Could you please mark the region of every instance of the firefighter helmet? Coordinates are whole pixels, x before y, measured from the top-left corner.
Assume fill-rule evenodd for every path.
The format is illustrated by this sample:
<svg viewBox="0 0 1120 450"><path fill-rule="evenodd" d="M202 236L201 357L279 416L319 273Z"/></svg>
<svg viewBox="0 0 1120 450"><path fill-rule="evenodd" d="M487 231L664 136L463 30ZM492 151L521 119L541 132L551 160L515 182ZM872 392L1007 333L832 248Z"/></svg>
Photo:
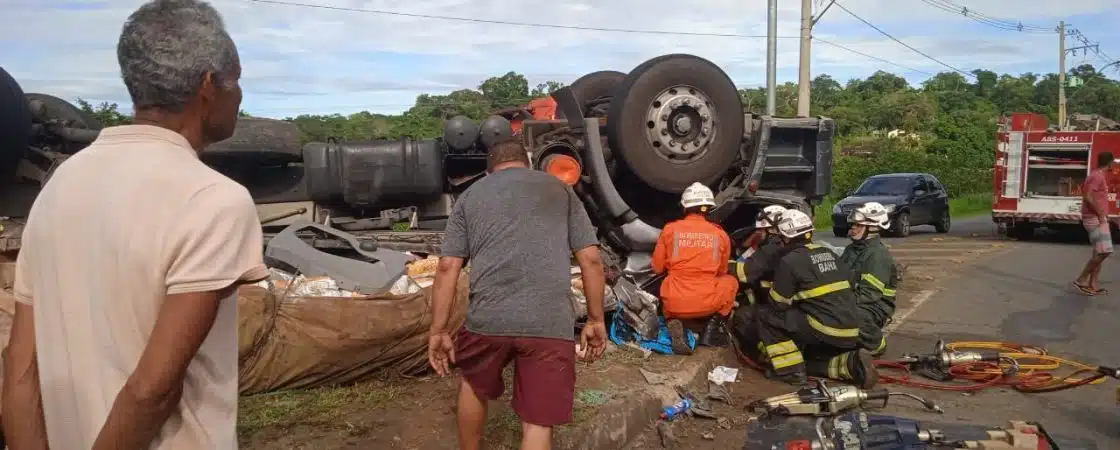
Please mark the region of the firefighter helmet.
<svg viewBox="0 0 1120 450"><path fill-rule="evenodd" d="M848 220L852 223L869 226L874 226L883 229L889 228L889 217L887 209L881 204L877 202L868 202L851 213Z"/></svg>
<svg viewBox="0 0 1120 450"><path fill-rule="evenodd" d="M695 182L686 188L681 197L681 204L685 209L700 206L708 206L715 207L714 195L710 188L698 182Z"/></svg>
<svg viewBox="0 0 1120 450"><path fill-rule="evenodd" d="M764 208L759 213L757 217L755 227L759 229L774 227L781 219L783 213L787 210L785 207L778 205L769 205Z"/></svg>
<svg viewBox="0 0 1120 450"><path fill-rule="evenodd" d="M813 219L807 214L799 210L793 209L789 209L782 213L781 218L777 224L778 232L783 236L787 238L792 238L804 235L813 231L814 227Z"/></svg>

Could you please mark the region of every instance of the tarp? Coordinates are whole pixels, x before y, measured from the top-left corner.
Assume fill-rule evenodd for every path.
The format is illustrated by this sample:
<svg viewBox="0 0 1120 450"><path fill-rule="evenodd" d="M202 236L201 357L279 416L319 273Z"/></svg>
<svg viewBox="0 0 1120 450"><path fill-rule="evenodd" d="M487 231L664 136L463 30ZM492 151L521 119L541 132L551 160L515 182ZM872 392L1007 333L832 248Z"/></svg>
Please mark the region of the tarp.
<svg viewBox="0 0 1120 450"><path fill-rule="evenodd" d="M289 297L281 301L279 295L257 285L240 288L238 298L239 326L240 394L245 395L281 390L343 385L368 380L385 375L417 375L427 370L427 333L431 323L430 308L430 286L412 294L359 297ZM451 314L450 329L457 329L465 319L468 295L468 275L463 273L458 282Z"/></svg>

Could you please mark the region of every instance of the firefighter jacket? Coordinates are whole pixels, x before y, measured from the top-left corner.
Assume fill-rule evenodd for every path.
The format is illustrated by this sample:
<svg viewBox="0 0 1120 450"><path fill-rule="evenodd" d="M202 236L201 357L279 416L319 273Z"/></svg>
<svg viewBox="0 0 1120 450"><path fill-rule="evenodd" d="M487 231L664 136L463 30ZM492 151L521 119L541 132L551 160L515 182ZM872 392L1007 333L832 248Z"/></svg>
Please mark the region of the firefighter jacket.
<svg viewBox="0 0 1120 450"><path fill-rule="evenodd" d="M895 301L896 289L899 279L894 259L880 238L871 238L852 242L845 249L839 260L851 268L851 285L861 312L866 315L865 320L869 320L869 324L882 329L895 311Z"/></svg>
<svg viewBox="0 0 1120 450"><path fill-rule="evenodd" d="M850 269L828 248L810 243L793 243L783 248L784 253L775 269L773 285L770 291L770 298L778 307L782 304L801 310L807 314L809 324L817 331L835 338L858 338L860 321L855 298L850 282Z"/></svg>
<svg viewBox="0 0 1120 450"><path fill-rule="evenodd" d="M745 286L753 296L752 304L769 301L769 292L773 279L774 270L777 265L780 254L781 243L779 239L772 235L767 235L760 244L755 252L748 258L742 261L729 261L729 273L735 276L741 285Z"/></svg>
<svg viewBox="0 0 1120 450"><path fill-rule="evenodd" d="M651 263L654 273L667 273L660 290L663 309L666 315L687 315L713 312L720 307L733 302L737 286L734 279L728 275L728 264L731 253L731 239L721 227L698 214L691 214L682 219L669 223L663 229L656 245Z"/></svg>

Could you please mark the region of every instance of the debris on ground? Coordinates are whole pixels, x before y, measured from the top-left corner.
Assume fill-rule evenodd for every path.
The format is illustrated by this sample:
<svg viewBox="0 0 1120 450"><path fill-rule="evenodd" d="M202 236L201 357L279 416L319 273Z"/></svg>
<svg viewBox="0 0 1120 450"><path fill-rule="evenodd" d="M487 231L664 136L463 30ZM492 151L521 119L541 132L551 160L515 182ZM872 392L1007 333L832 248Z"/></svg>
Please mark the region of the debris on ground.
<svg viewBox="0 0 1120 450"><path fill-rule="evenodd" d="M639 371L643 377L644 377L648 384L653 385L666 384L669 378L667 376L651 372L642 368L639 368Z"/></svg>
<svg viewBox="0 0 1120 450"><path fill-rule="evenodd" d="M669 449L674 447L679 442L679 438L675 435L671 423L664 421L660 421L657 425L657 431L661 441L661 445L665 448Z"/></svg>
<svg viewBox="0 0 1120 450"><path fill-rule="evenodd" d="M735 382L738 376L739 369L725 366L717 366L708 373L708 380L718 385L722 385L725 383Z"/></svg>

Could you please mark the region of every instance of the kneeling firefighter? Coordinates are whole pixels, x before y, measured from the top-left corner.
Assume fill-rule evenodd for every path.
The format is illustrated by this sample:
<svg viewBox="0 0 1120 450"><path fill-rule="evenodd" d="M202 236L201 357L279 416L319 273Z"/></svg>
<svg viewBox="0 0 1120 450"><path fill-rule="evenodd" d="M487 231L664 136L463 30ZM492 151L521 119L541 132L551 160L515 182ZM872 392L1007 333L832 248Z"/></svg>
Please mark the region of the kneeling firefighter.
<svg viewBox="0 0 1120 450"><path fill-rule="evenodd" d="M758 243L754 251L735 261L729 262L729 273L735 275L740 284L748 290L748 298L751 306L767 300L769 296L769 291L773 278L773 271L777 264L781 242L777 232L776 225L787 208L777 205L771 205L764 208L757 216L755 225L756 231L749 239Z"/></svg>
<svg viewBox="0 0 1120 450"><path fill-rule="evenodd" d="M701 183L693 183L683 193L681 203L686 217L668 224L663 228L654 251L651 265L655 274L667 273L660 289L662 311L668 323L674 354L691 354L681 319L710 319L700 340L700 345L721 346L727 345L726 320L732 311L739 282L728 273L728 264L731 253L731 239L721 227L707 219L707 214L715 205L713 192Z"/></svg>
<svg viewBox="0 0 1120 450"><path fill-rule="evenodd" d="M870 354L860 348L859 316L855 297L850 285L850 271L831 250L812 243L813 219L799 210L787 210L782 216L777 228L783 242L782 255L775 270L769 303L759 305L757 312L759 336L763 350L771 365L768 375L793 384L805 384L807 370L815 375L852 382L864 388L874 386L878 379ZM842 359L844 366L835 366ZM832 357L848 355L837 360Z"/></svg>
<svg viewBox="0 0 1120 450"><path fill-rule="evenodd" d="M731 320L730 332L737 350L745 357L756 363L761 357L757 329L755 325L754 310L758 304L769 301L769 291L772 285L774 269L780 256L781 243L776 226L786 209L779 205L770 205L761 210L756 218L755 231L748 239L748 249L741 258L729 263L729 272L735 275L741 286L746 292L745 299L748 305L744 305L741 301Z"/></svg>
<svg viewBox="0 0 1120 450"><path fill-rule="evenodd" d="M885 353L887 343L883 329L891 320L895 307L895 295L899 277L894 260L886 246L880 238L880 231L890 228L889 217L886 208L878 202L869 202L851 213L848 221L852 224L848 233L853 242L847 246L839 259L852 269L851 281L862 317L860 338L862 346L870 351L874 357Z"/></svg>

